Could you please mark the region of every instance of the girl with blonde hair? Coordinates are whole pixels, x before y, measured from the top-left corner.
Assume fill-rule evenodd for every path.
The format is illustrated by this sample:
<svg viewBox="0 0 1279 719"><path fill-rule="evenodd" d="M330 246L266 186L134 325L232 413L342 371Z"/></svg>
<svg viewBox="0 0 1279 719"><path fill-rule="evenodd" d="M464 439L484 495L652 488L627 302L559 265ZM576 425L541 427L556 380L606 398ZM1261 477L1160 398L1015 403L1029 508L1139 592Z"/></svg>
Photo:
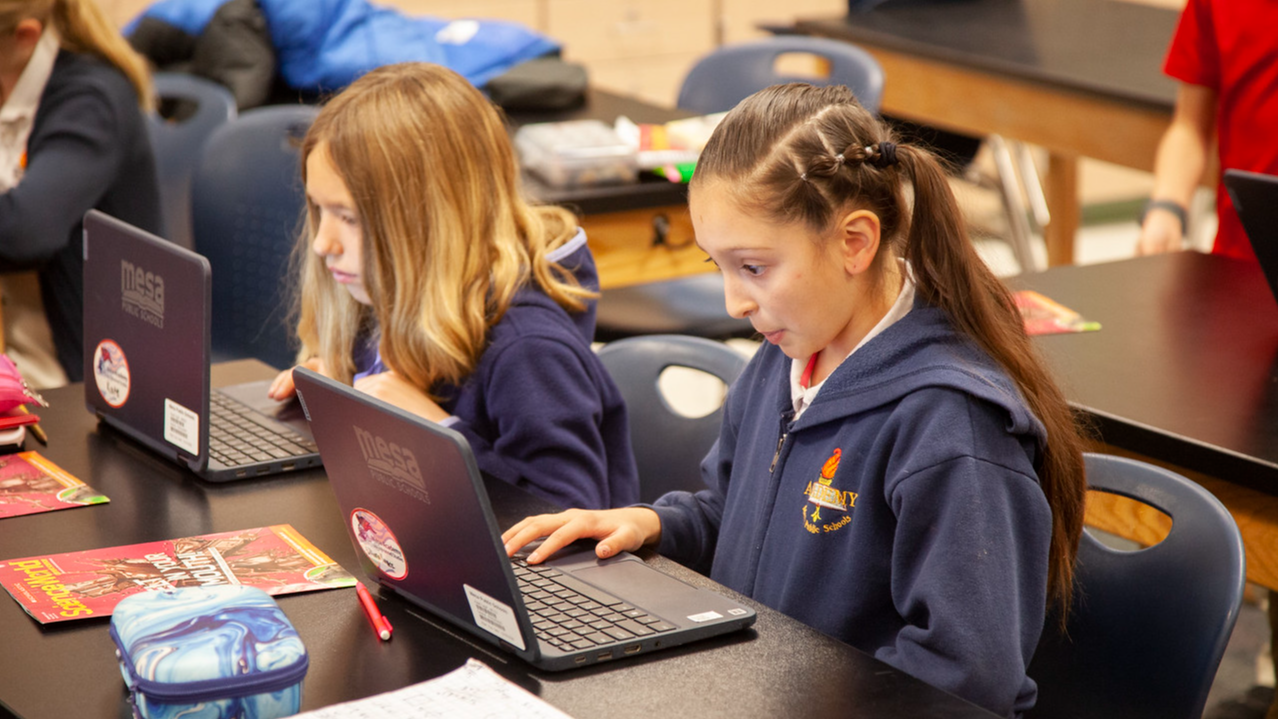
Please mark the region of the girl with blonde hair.
<svg viewBox="0 0 1279 719"><path fill-rule="evenodd" d="M791 84L766 89L742 101L718 126L702 153L689 192L696 240L722 271L729 314L749 319L766 341L728 393L720 438L703 463L704 491L669 493L650 506L526 518L503 535L510 553L541 535L549 538L528 557L535 564L575 538L596 537L600 557L648 544L728 586L1002 716L1018 716L1035 705L1036 684L1026 673L1050 609L1062 620L1070 602L1085 490L1081 437L1069 407L1031 345L1009 292L976 255L942 167L927 150L899 142L880 120L860 106L847 88Z"/></svg>
<svg viewBox="0 0 1279 719"><path fill-rule="evenodd" d="M0 0L0 271L4 271L6 344L25 374L46 386L82 379L83 366L81 219L93 207L155 233L160 230L160 209L154 160L143 113L153 104L150 80L144 60L132 50L93 0ZM16 270L34 270L34 276L10 274Z"/></svg>
<svg viewBox="0 0 1279 719"><path fill-rule="evenodd" d="M518 162L498 110L453 70L424 63L406 63L372 70L326 104L305 137L301 150L307 198L306 226L296 249L300 280L297 329L303 364L423 417L451 426L468 438L481 470L567 507L612 507L637 501L638 482L621 395L589 347L594 330L595 268L583 233L565 209L531 206L520 196ZM281 373L269 392L278 400L292 396L291 375Z"/></svg>

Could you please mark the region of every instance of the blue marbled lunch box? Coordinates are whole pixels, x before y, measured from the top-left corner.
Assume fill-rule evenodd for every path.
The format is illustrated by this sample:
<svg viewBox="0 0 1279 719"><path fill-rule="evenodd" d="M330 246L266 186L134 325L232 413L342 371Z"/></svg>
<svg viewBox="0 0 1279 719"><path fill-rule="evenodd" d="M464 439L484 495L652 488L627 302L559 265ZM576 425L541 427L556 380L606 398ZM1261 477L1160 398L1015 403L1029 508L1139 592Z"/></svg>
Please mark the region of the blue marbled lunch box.
<svg viewBox="0 0 1279 719"><path fill-rule="evenodd" d="M185 587L173 591L140 593L123 599L112 613L110 634L116 645L124 680L131 694L135 715L144 719L273 719L296 714L300 707L302 682L309 665L306 649L291 623L270 595L257 588L243 586Z"/></svg>

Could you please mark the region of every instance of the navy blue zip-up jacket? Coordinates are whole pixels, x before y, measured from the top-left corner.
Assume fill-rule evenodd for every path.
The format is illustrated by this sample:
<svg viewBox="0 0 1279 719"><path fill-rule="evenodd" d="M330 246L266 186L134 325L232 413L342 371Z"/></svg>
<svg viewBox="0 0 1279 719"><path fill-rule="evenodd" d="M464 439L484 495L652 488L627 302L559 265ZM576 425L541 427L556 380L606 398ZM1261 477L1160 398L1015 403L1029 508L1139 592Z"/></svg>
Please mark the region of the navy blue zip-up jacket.
<svg viewBox="0 0 1279 719"><path fill-rule="evenodd" d="M154 156L136 93L120 70L92 56L61 50L43 92L27 145L28 165L20 184L0 195L0 272L38 268L41 295L60 365L71 381L79 381L83 374L83 270L82 225L84 214L93 207L151 232L159 232L161 211Z"/></svg>
<svg viewBox="0 0 1279 719"><path fill-rule="evenodd" d="M709 573L713 579L869 653L925 681L1008 717L1032 707L1037 689L1025 672L1044 626L1051 514L1034 469L1046 432L1006 375L975 345L956 334L942 311L917 301L911 312L852 354L827 379L812 405L794 422L789 385L790 360L771 344L762 347L729 392L721 435L702 466L707 490L667 494L654 504L663 524L659 552Z"/></svg>
<svg viewBox="0 0 1279 719"><path fill-rule="evenodd" d="M595 325L595 303L591 300L585 313L569 313L533 284L519 290L505 314L490 330L487 345L475 370L459 384L433 388L443 409L455 417L448 426L466 436L482 471L531 492L566 508L605 508L631 505L639 500L638 474L630 442L629 425L622 395L590 347ZM582 287L598 291L598 275L582 230L551 256L554 261L572 272ZM382 370L379 361L371 371Z"/></svg>

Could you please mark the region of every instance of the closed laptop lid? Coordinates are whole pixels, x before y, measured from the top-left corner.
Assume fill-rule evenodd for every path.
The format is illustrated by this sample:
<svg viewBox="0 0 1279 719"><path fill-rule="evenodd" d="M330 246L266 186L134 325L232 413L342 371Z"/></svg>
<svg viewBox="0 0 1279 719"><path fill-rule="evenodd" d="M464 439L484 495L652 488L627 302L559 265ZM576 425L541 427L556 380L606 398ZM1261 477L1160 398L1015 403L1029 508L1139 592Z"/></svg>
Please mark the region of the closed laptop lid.
<svg viewBox="0 0 1279 719"><path fill-rule="evenodd" d="M211 272L206 258L93 209L84 219L84 366L86 406L100 417L161 453L184 462L197 471L205 465L208 432L210 313Z"/></svg>
<svg viewBox="0 0 1279 719"><path fill-rule="evenodd" d="M308 370L299 367L292 372L300 401L307 415L328 476L362 567L368 576L413 601L492 642L504 641L527 659L537 647L500 538L500 534L471 449L461 434L424 420Z"/></svg>

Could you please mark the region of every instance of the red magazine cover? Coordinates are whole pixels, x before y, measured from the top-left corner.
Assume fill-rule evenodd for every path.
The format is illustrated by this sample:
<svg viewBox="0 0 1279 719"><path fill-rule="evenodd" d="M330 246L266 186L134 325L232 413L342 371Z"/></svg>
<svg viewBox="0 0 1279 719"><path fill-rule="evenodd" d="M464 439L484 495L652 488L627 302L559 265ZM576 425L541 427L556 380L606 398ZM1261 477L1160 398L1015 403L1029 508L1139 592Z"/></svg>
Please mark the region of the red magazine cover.
<svg viewBox="0 0 1279 719"><path fill-rule="evenodd" d="M42 624L110 615L117 603L130 594L188 586L239 584L259 587L273 596L355 585L356 579L288 525L274 526L92 550L0 561L0 583L23 609Z"/></svg>
<svg viewBox="0 0 1279 719"><path fill-rule="evenodd" d="M1029 290L1024 290L1013 293L1014 300L1023 317L1027 334L1032 336L1050 334L1096 331L1101 328L1100 323L1086 320L1078 313L1060 304L1037 292Z"/></svg>
<svg viewBox="0 0 1279 719"><path fill-rule="evenodd" d="M0 519L16 516L39 513L108 502L108 498L34 451L0 455Z"/></svg>

